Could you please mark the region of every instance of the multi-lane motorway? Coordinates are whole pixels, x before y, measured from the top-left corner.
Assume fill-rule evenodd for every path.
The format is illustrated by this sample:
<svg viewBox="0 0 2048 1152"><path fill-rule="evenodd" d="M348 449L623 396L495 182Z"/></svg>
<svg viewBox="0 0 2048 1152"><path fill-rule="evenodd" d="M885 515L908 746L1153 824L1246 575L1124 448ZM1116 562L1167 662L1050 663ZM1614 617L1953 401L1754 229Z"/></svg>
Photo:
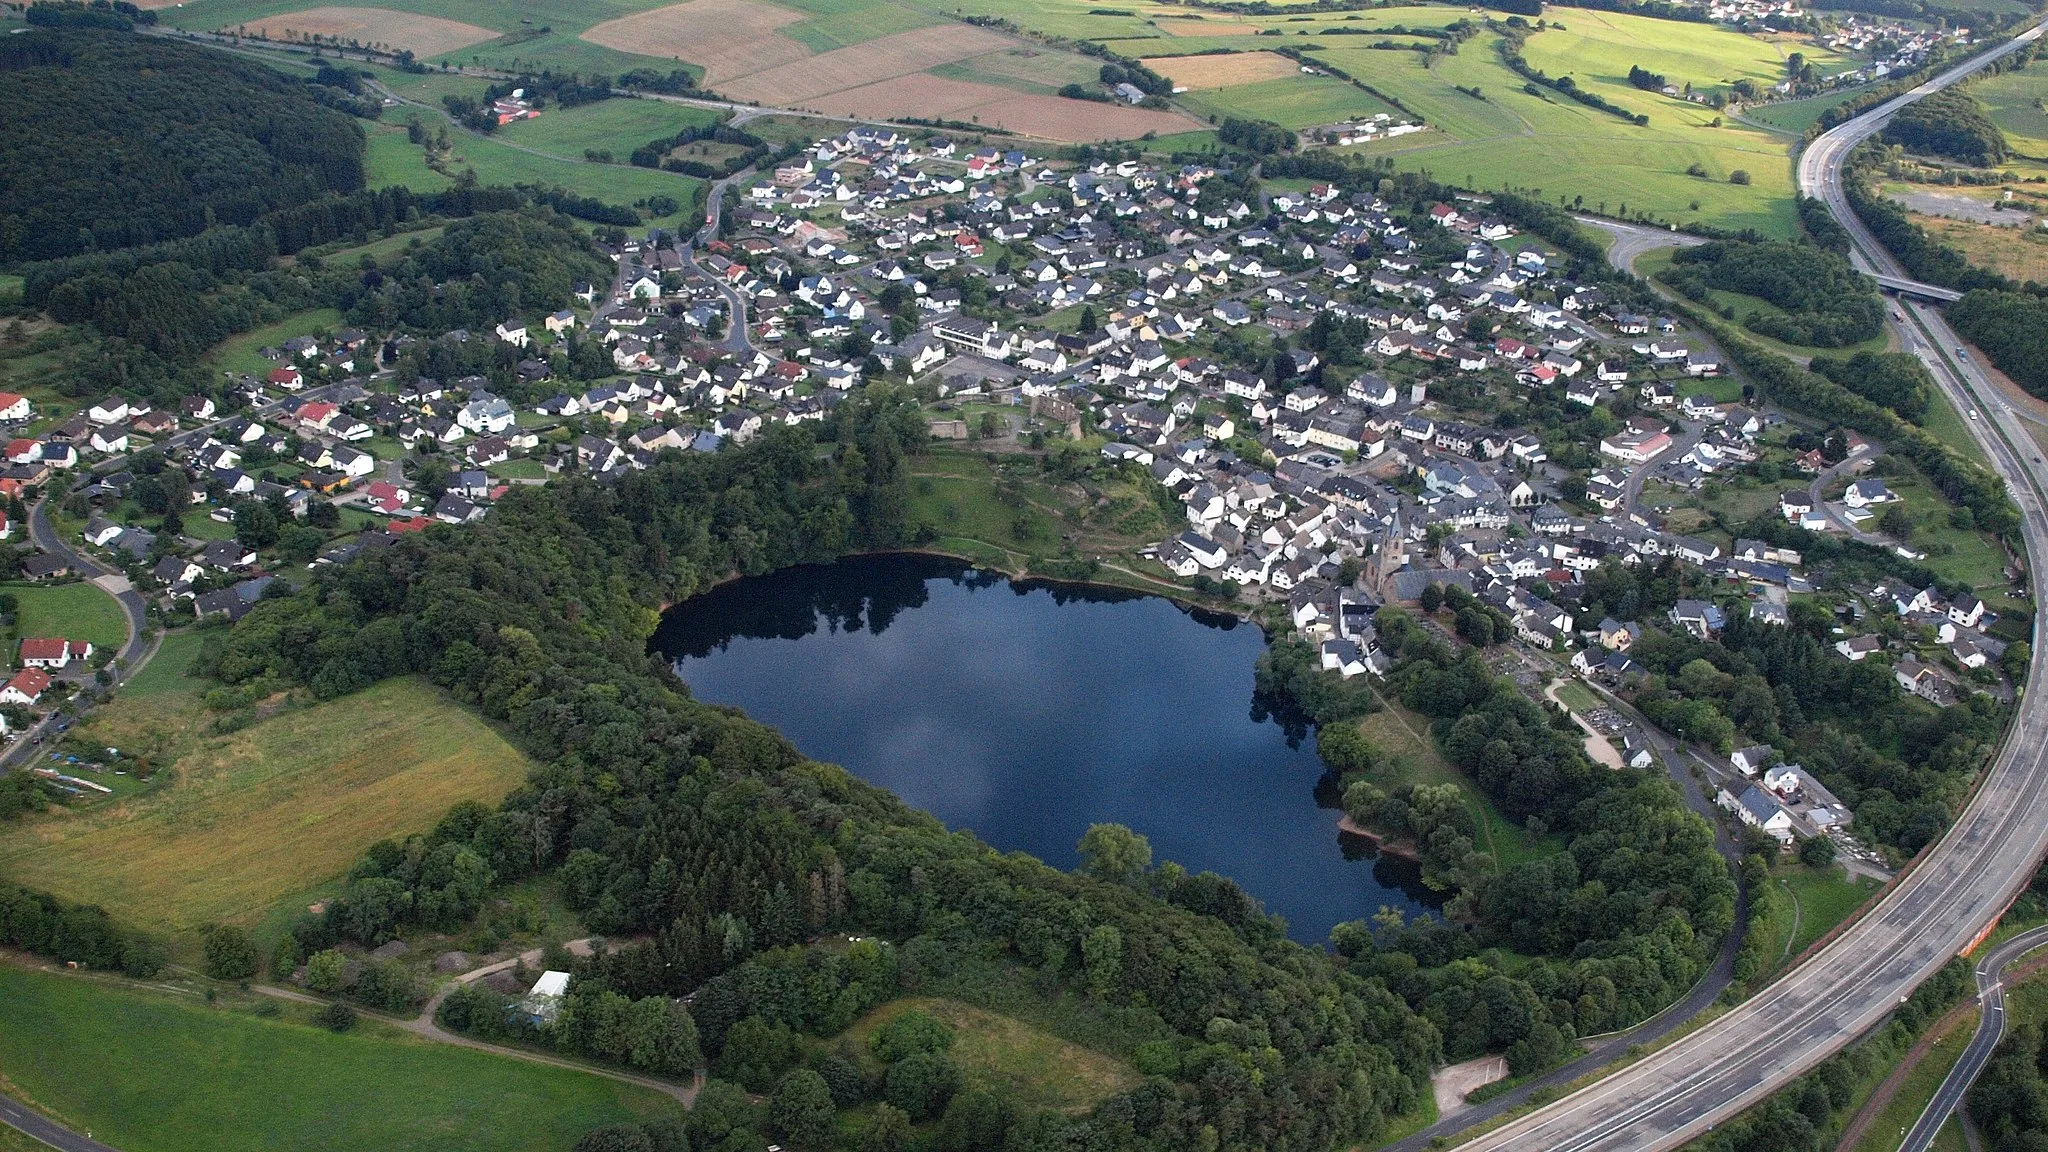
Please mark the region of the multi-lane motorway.
<svg viewBox="0 0 2048 1152"><path fill-rule="evenodd" d="M1473 1140L1466 1149L1559 1152L1650 1152L1677 1147L1770 1095L1874 1025L1925 977L1970 944L2029 880L2048 842L2048 707L2035 692L2023 697L2003 748L1951 830L1865 917L1793 972L1692 1035L1573 1095ZM1993 462L2020 511L2036 605L2048 590L2039 563L2048 556L2048 469L2027 433L1975 366L1956 351L1961 344L1935 309L1901 300L1898 322L1918 334L1924 361L1957 410L1982 414L1966 422ZM1872 274L1907 278L1848 209L1841 192L1841 160L1907 102L1953 83L2042 34L2039 25L2017 40L1958 65L1910 92L1832 130L1809 145L1799 164L1802 191L1823 198L1855 239L1857 265ZM2028 680L2038 685L2048 669L2048 648L2037 648Z"/></svg>

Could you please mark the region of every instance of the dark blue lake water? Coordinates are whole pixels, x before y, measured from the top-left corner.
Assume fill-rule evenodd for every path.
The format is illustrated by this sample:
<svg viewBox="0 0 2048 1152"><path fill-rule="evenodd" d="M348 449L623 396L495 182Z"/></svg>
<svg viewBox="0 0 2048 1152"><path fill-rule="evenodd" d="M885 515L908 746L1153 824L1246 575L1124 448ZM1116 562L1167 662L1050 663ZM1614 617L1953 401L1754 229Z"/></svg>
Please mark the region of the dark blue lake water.
<svg viewBox="0 0 2048 1152"><path fill-rule="evenodd" d="M1067 585L1016 583L942 558L888 554L735 581L671 609L654 641L701 700L737 706L783 732L811 757L837 763L998 848L1027 852L1063 869L1076 866L1075 844L1091 822L1122 822L1150 838L1156 859L1228 876L1286 920L1295 939L1319 943L1333 925L1393 905L1411 913L1438 904L1410 861L1375 854L1369 842L1340 833L1333 795L1309 746L1291 747L1279 724L1252 719L1253 668L1265 642L1257 626L1150 597Z"/></svg>

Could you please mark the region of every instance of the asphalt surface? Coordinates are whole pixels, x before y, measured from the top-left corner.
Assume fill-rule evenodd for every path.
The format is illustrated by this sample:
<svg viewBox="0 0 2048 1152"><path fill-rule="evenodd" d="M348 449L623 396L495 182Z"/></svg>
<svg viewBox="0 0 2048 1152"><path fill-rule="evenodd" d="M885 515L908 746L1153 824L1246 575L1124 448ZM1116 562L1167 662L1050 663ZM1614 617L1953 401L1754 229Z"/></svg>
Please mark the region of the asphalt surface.
<svg viewBox="0 0 2048 1152"><path fill-rule="evenodd" d="M2048 709L2023 696L2002 749L1953 827L1870 912L1814 957L1760 993L1691 1035L1580 1092L1511 1122L1464 1145L1479 1152L1503 1149L1585 1152L1602 1149L1648 1152L1676 1148L1770 1095L1875 1025L1933 970L1964 950L2026 884L2048 843ZM1940 386L1961 408L1981 410L1988 418L1966 422L1990 457L2022 514L2022 530L2030 555L2048 558L2048 501L2042 493L2047 470L2012 412L1977 399L1996 395L1971 362L1947 353L1960 344L1935 310L1902 301L1903 315L1929 338L1930 365ZM1799 163L1802 190L1822 197L1856 240L1858 265L1896 277L1903 274L1849 211L1840 193L1841 159L1906 102L1951 84L2018 47L2016 40L1955 67L1907 94L1827 133L1811 144ZM2028 681L2038 684L2048 671L2048 652L2037 652ZM2029 565L2036 604L2043 599L2041 565Z"/></svg>
<svg viewBox="0 0 2048 1152"><path fill-rule="evenodd" d="M43 1143L66 1152L117 1152L115 1148L61 1126L11 1100L0 1098L0 1122Z"/></svg>
<svg viewBox="0 0 2048 1152"><path fill-rule="evenodd" d="M1977 1032L1901 1145L1900 1152L1927 1152L1939 1130L1959 1105L2003 1038L2006 1025L2003 970L2033 950L2048 944L2048 925L2020 934L1991 950L1979 960L1974 972L1982 1014Z"/></svg>

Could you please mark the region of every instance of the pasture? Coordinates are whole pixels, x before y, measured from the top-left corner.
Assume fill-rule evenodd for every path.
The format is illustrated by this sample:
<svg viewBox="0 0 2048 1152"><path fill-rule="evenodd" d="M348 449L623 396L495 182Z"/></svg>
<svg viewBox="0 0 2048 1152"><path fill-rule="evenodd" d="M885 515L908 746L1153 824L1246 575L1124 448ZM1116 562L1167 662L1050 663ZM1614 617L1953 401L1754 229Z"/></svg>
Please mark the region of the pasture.
<svg viewBox="0 0 2048 1152"><path fill-rule="evenodd" d="M261 377L266 376L276 364L260 355L262 349L276 346L284 340L297 336L310 335L321 330L338 328L342 322L342 314L334 308L317 308L294 313L278 321L229 338L207 352L204 363L210 371L244 373Z"/></svg>
<svg viewBox="0 0 2048 1152"><path fill-rule="evenodd" d="M683 129L716 123L722 117L714 110L649 99L614 99L568 108L549 108L539 117L502 126L495 135L507 142L574 159L590 149L610 151L618 163L625 164L633 150L656 139L674 136Z"/></svg>
<svg viewBox="0 0 2048 1152"><path fill-rule="evenodd" d="M558 1152L593 1127L681 1112L665 1094L593 1075L420 1039L370 1021L345 1035L297 1021L305 1011L295 1005L279 1018L259 1018L247 1008L201 1004L195 995L140 990L108 981L0 966L0 1060L12 1092L61 1121L129 1152L215 1152L220 1149L288 1148L318 1152L362 1149Z"/></svg>
<svg viewBox="0 0 2048 1152"><path fill-rule="evenodd" d="M1397 109L1346 81L1324 75L1307 75L1294 70L1278 78L1197 93L1191 92L1182 97L1192 109L1221 117L1231 115L1269 121L1294 130L1385 113L1398 115Z"/></svg>
<svg viewBox="0 0 2048 1152"><path fill-rule="evenodd" d="M237 733L214 735L195 682L121 694L79 726L81 741L120 748L131 762L158 770L154 787L137 795L13 823L0 832L0 877L77 901L98 903L123 922L158 931L188 931L209 922L257 923L275 903L343 875L370 843L428 829L454 803L468 798L492 803L525 779L531 763L489 727L422 680L394 679L338 701L284 709Z"/></svg>

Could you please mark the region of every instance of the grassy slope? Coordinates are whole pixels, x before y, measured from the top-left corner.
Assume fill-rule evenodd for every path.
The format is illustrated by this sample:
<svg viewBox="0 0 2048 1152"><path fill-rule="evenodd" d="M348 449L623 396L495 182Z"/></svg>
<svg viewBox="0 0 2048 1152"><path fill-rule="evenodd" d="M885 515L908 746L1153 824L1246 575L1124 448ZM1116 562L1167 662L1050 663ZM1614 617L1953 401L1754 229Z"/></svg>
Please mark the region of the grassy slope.
<svg viewBox="0 0 2048 1152"><path fill-rule="evenodd" d="M87 640L99 647L115 650L126 640L126 621L118 603L107 593L92 583L80 582L57 585L9 584L3 590L18 599L15 627L6 638L6 655L11 662L15 655L19 639L30 637L58 637Z"/></svg>
<svg viewBox="0 0 2048 1152"><path fill-rule="evenodd" d="M147 928L180 930L219 920L253 923L276 903L340 876L371 842L426 829L459 799L494 801L524 779L530 763L488 727L420 680L399 678L338 701L281 713L231 736L207 735L195 690L153 681L153 691L123 695L84 724L80 735L172 772L142 794L12 825L0 834L0 876L76 900L100 903L117 917Z"/></svg>
<svg viewBox="0 0 2048 1152"><path fill-rule="evenodd" d="M343 318L340 312L331 308L318 308L295 313L279 321L229 338L206 353L205 365L209 371L246 373L264 378L277 365L261 356L260 349L277 346L281 341L297 336L309 335L320 329L334 329L340 326Z"/></svg>
<svg viewBox="0 0 2048 1152"><path fill-rule="evenodd" d="M715 123L721 116L712 110L652 100L613 99L566 109L549 109L538 118L501 127L497 135L501 139L561 156L580 157L585 149L610 150L622 165L635 149L658 138L672 137L684 128Z"/></svg>
<svg viewBox="0 0 2048 1152"><path fill-rule="evenodd" d="M1379 758L1371 776L1375 783L1388 791L1406 784L1454 783L1463 790L1480 831L1478 849L1492 852L1503 869L1563 850L1563 839L1553 834L1533 843L1525 830L1512 824L1462 771L1442 757L1430 737L1427 719L1390 700L1386 707L1366 718L1361 727Z"/></svg>
<svg viewBox="0 0 2048 1152"><path fill-rule="evenodd" d="M362 1148L558 1152L591 1127L664 1113L677 1106L664 1095L607 1079L416 1039L388 1028L367 1026L345 1035L97 982L0 967L0 1060L10 1088L64 1121L128 1152L222 1152L245 1149L353 1150Z"/></svg>
<svg viewBox="0 0 2048 1152"><path fill-rule="evenodd" d="M1792 931L1791 915L1786 915L1778 955L1797 956L1860 907L1878 887L1877 882L1866 877L1851 877L1838 866L1819 869L1791 865L1780 868L1775 878L1797 900L1799 911L1797 932ZM1788 941L1790 946L1788 954L1783 949Z"/></svg>
<svg viewBox="0 0 2048 1152"><path fill-rule="evenodd" d="M969 1084L1002 1091L1010 1098L1028 1106L1079 1112L1108 1096L1135 1086L1141 1077L1126 1063L1061 1039L1017 1019L949 999L913 996L880 1006L850 1027L843 1037L877 1073L882 1068L867 1051L868 1039L879 1026L909 1010L923 1011L955 1029L955 1041L949 1053L960 1065Z"/></svg>

